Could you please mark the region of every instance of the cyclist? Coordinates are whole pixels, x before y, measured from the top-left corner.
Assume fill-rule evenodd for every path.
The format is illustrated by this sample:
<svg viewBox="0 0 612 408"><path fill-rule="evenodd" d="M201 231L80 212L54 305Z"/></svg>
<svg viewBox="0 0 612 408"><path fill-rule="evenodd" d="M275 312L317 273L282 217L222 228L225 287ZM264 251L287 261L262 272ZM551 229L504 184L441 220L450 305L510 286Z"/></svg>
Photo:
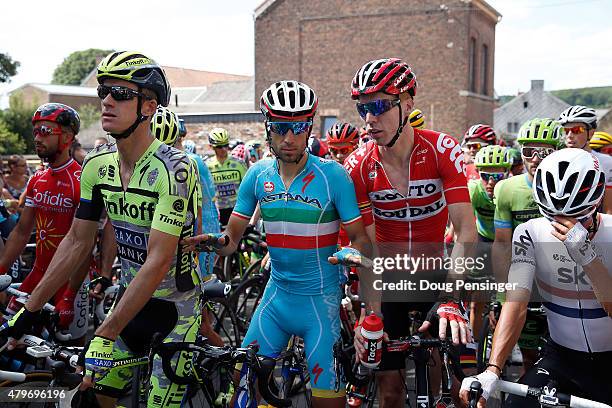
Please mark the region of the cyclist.
<svg viewBox="0 0 612 408"><path fill-rule="evenodd" d="M411 126L412 127L418 129L424 129L425 126L424 115L421 110L417 109L415 109L410 113L409 118L409 122Z"/></svg>
<svg viewBox="0 0 612 408"><path fill-rule="evenodd" d="M80 264L91 251L102 209L106 208L115 232L121 264L120 290L111 313L96 331L84 353L85 369L84 387L93 385L102 406L115 406L117 397L130 388L132 373L131 367L113 366L113 361L144 354L155 332L161 333L164 342L195 340L199 324L200 307L198 303L199 283L193 268L191 253L184 253L178 244L179 238L191 235L195 211L191 197L195 189L196 179L187 156L153 138L150 131L150 121L158 105L168 106L170 88L162 68L151 59L138 52L112 52L101 61L97 68L98 92L102 105L102 128L116 139L116 144L102 145L90 152L84 164L81 180L81 199L71 230L60 245L47 273L22 310L3 327L11 337L18 337L31 326L44 303L68 278L70 265ZM147 407L180 407L186 386L173 384L164 376L160 357L152 361L151 386ZM191 361L190 355L176 355L170 365L181 375L189 369Z"/></svg>
<svg viewBox="0 0 612 408"><path fill-rule="evenodd" d="M494 271L498 282L505 282L511 257L510 248L513 231L522 223L541 216L532 193L532 183L535 172L542 160L557 149L563 134L563 129L558 122L551 119L544 119L536 118L524 123L520 129L516 140L521 146L521 153L528 172L500 181L494 188L495 212L494 216L495 240L492 250L492 258L496 260ZM539 313L530 313L524 330L518 343L522 353L524 370L529 369L535 362L541 339L546 333L545 316Z"/></svg>
<svg viewBox="0 0 612 408"><path fill-rule="evenodd" d="M495 132L490 126L482 124L477 124L470 127L465 133L462 145L464 152L466 164L466 172L468 180L477 180L479 177L478 172L473 163L477 152L485 146L497 144L497 138Z"/></svg>
<svg viewBox="0 0 612 408"><path fill-rule="evenodd" d="M8 269L20 255L29 241L33 229L36 228L36 255L32 270L20 285L19 290L30 294L44 276L59 244L63 241L72 223L80 195L80 186L81 166L70 155L70 148L80 128L80 119L77 111L66 105L55 103L49 103L39 106L32 118L33 132L36 151L40 158L48 162L48 167L36 173L29 181L26 188L26 205L15 228L10 235L0 261L0 274L6 274ZM87 301L83 302L78 294L81 289L87 293L81 286L83 273L87 271L89 264L89 257L85 263L72 264L81 272L80 279L76 279L57 288L53 297L60 316L59 327L68 329L73 339L80 339L87 334ZM22 307L13 297L9 304L9 308L16 312ZM74 321L75 309L77 316L84 316Z"/></svg>
<svg viewBox="0 0 612 408"><path fill-rule="evenodd" d="M612 156L612 135L605 132L600 131L594 133L592 138L590 139L589 144L592 150L601 154Z"/></svg>
<svg viewBox="0 0 612 408"><path fill-rule="evenodd" d="M247 169L248 169L249 165L250 165L251 161L250 151L249 150L245 144L239 144L231 150L230 156L244 164Z"/></svg>
<svg viewBox="0 0 612 408"><path fill-rule="evenodd" d="M349 123L337 122L327 131L327 142L331 158L342 165L345 159L357 146L359 139L359 131Z"/></svg>
<svg viewBox="0 0 612 408"><path fill-rule="evenodd" d="M263 154L262 145L259 141L250 141L246 143L246 148L248 149L250 161L250 165L262 159L263 158Z"/></svg>
<svg viewBox="0 0 612 408"><path fill-rule="evenodd" d="M609 295L612 285L612 258L609 253L612 236L612 216L595 212L604 194L605 177L597 158L581 149L569 148L552 153L541 162L535 174L533 193L543 217L530 220L518 226L513 233L512 255L509 282L516 283L517 289L508 293L508 300L503 306L496 329L487 370L476 377L483 385L483 398L479 407L484 407L507 356L520 335L525 320L530 292L535 281L544 301L550 333L542 358L518 381L529 386L557 388L561 392L583 397L610 404L612 400L609 384L609 368L612 361L612 305ZM512 396L503 405L507 407L540 407L539 403ZM461 395L466 402L469 387L474 377L464 379ZM555 379L556 385L548 384Z"/></svg>
<svg viewBox="0 0 612 408"><path fill-rule="evenodd" d="M210 158L205 162L209 169L214 181L217 193L217 205L221 225L226 226L236 202L237 195L239 187L245 175L246 167L244 163L228 155L229 147L229 136L227 130L220 128L215 128L210 131L208 138L210 145L214 148L215 156Z"/></svg>
<svg viewBox="0 0 612 408"><path fill-rule="evenodd" d="M558 120L564 128L566 136L565 141L567 147L571 147L583 149L589 152L593 151L588 143L593 136L597 127L597 117L594 109L580 105L576 105L568 108L561 113ZM604 212L612 215L612 191L609 190L612 188L612 158L607 155L597 152L592 153L597 157L603 168L606 178L606 192L602 203Z"/></svg>
<svg viewBox="0 0 612 408"><path fill-rule="evenodd" d="M461 149L455 139L443 133L407 126L409 113L413 110L417 84L415 75L408 64L397 58L387 58L368 62L356 72L352 85L352 99L358 99L357 111L364 120L368 136L374 139L358 149L344 161L354 183L358 202L370 239L378 244L380 249L393 243L410 253L416 243L443 243L444 232L449 216L453 223L460 243L474 242L476 238ZM437 312L453 319L453 340L458 343L460 338L463 343L470 341L468 324L463 307L451 298L440 309L432 302L416 303L382 302L385 330L391 339L409 335L410 326L409 311L417 310L430 315ZM405 359L384 353L380 368L379 395L384 406L403 406L404 394L397 391L403 387L403 376L398 376L395 371L405 369ZM365 354L360 330L355 330L355 346L359 354ZM440 319L439 336L446 337L447 319ZM461 245L456 245L451 256L455 259L463 255ZM431 325L427 320L419 330L425 331ZM397 252L391 251L388 256L395 257Z"/></svg>
<svg viewBox="0 0 612 408"><path fill-rule="evenodd" d="M308 143L308 147L309 153L315 156L323 158L328 158L329 149L327 143L319 138L310 135Z"/></svg>
<svg viewBox="0 0 612 408"><path fill-rule="evenodd" d="M371 245L364 231L351 181L341 165L333 161L321 159L309 153L306 149L317 107L317 97L311 88L301 82L285 80L273 84L262 93L261 110L264 115L268 143L275 156L275 160L261 160L250 168L239 192L238 201L221 242L230 242L220 253L226 255L234 252L258 202L266 231L271 264L271 277L260 303L252 318L243 345L259 343L261 354L271 356L278 354L287 344L291 334L296 334L304 339L306 356L311 373L313 406L344 406L343 389L336 394L333 358L333 346L340 336L339 308L340 304L340 276L337 266L328 263L328 258L335 254L340 224L344 227L354 247L369 257ZM294 318L297 310L301 318Z"/></svg>
<svg viewBox="0 0 612 408"><path fill-rule="evenodd" d="M509 148L508 153L512 161L512 165L510 171L511 176L519 175L524 173L525 169L520 151L515 148Z"/></svg>

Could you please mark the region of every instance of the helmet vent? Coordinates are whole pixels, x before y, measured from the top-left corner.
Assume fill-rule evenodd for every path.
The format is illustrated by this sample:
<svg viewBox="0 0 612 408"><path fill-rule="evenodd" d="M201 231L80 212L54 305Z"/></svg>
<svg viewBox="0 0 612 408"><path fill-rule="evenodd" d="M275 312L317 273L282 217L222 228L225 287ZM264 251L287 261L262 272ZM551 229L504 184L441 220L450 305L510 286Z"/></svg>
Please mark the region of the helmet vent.
<svg viewBox="0 0 612 408"><path fill-rule="evenodd" d="M556 184L553 176L550 172L546 172L545 174L546 180L546 184L549 189L551 196L556 193Z"/></svg>
<svg viewBox="0 0 612 408"><path fill-rule="evenodd" d="M561 195L565 196L566 195L571 195L572 191L576 184L578 180L578 177L579 173L574 173L569 176L569 177L566 183L565 182L564 190Z"/></svg>
<svg viewBox="0 0 612 408"><path fill-rule="evenodd" d="M561 161L560 163L559 161L559 178L562 179L563 179L566 171L569 166L569 162L565 161Z"/></svg>
<svg viewBox="0 0 612 408"><path fill-rule="evenodd" d="M128 54L128 55L119 61L115 63L115 65L119 65L129 60L142 58L147 59L149 58L147 57L142 54Z"/></svg>

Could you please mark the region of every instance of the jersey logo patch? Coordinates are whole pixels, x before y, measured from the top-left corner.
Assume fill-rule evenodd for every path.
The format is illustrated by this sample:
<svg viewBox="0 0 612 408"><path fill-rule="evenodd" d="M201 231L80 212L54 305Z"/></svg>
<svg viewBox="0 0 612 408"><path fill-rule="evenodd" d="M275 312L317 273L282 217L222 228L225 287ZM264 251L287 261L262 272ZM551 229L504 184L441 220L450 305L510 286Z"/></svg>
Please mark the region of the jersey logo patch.
<svg viewBox="0 0 612 408"><path fill-rule="evenodd" d="M154 169L148 174L147 179L147 183L151 186L153 185L157 178L159 173L158 168Z"/></svg>
<svg viewBox="0 0 612 408"><path fill-rule="evenodd" d="M182 200L178 199L176 200L175 200L172 206L174 210L178 212L182 212L184 209L184 203Z"/></svg>
<svg viewBox="0 0 612 408"><path fill-rule="evenodd" d="M270 181L266 181L265 183L264 181L264 192L268 193L273 191L275 187L274 183Z"/></svg>
<svg viewBox="0 0 612 408"><path fill-rule="evenodd" d="M314 171L312 171L306 175L302 180L304 183L304 184L301 191L304 193L306 188L312 181L315 178Z"/></svg>
<svg viewBox="0 0 612 408"><path fill-rule="evenodd" d="M104 165L100 167L98 171L98 175L100 179L104 178L107 172L107 168L106 165Z"/></svg>

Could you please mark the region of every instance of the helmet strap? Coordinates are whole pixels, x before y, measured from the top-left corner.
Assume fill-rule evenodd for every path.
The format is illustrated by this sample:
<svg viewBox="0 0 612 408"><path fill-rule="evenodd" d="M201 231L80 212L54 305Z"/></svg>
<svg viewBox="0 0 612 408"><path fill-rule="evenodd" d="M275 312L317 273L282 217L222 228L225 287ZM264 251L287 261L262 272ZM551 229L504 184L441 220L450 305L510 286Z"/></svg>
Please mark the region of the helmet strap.
<svg viewBox="0 0 612 408"><path fill-rule="evenodd" d="M137 117L135 121L129 128L124 131L120 133L109 133L109 135L116 139L124 139L130 136L142 122L146 120L149 116L142 115L141 109L142 105L142 97L139 95L137 98ZM141 88L139 86L138 91L141 92Z"/></svg>
<svg viewBox="0 0 612 408"><path fill-rule="evenodd" d="M385 147L391 148L389 147L391 147L395 144L402 132L404 127L407 123L409 118L407 115L402 121L402 109L401 104L398 105L399 111L399 126L394 136L391 140Z"/></svg>

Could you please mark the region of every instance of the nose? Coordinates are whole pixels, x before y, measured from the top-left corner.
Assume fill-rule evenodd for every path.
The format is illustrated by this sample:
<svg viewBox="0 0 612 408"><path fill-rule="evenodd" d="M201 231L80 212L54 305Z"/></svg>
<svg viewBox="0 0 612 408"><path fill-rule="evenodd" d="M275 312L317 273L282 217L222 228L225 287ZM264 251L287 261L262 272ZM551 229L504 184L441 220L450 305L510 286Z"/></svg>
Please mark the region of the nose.
<svg viewBox="0 0 612 408"><path fill-rule="evenodd" d="M377 118L376 116L369 112L367 112L365 117L364 119L366 124L376 122Z"/></svg>
<svg viewBox="0 0 612 408"><path fill-rule="evenodd" d="M494 186L496 182L495 181L493 178L494 177L489 177L489 180L487 182L488 185L492 187Z"/></svg>
<svg viewBox="0 0 612 408"><path fill-rule="evenodd" d="M114 100L111 95L110 92L106 97L101 100L101 101L102 106L111 106L114 104Z"/></svg>

